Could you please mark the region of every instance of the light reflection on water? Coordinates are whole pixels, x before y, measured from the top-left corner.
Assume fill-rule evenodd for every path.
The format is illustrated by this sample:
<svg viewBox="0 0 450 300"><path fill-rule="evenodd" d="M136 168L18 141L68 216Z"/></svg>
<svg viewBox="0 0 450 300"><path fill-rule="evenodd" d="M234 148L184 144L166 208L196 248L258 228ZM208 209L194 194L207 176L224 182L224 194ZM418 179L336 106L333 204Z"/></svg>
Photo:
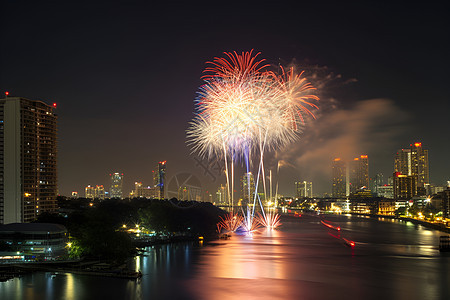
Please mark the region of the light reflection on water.
<svg viewBox="0 0 450 300"><path fill-rule="evenodd" d="M35 273L0 284L0 299L188 299L336 299L340 298L363 299L450 299L449 286L450 255L440 254L437 248L440 232L430 230L419 225L409 226L404 222L386 220L382 222L366 218L343 216L325 216L341 227L341 232L328 229L320 224L316 218L307 216L286 220L280 230L263 231L250 237L236 235L228 240L219 240L202 246L197 243L183 243L150 247L144 255L136 257L129 266L144 273L141 281L132 281L121 279L94 277L71 274L60 274L52 278L50 273ZM342 238L355 241L357 245L354 249L347 247Z"/></svg>

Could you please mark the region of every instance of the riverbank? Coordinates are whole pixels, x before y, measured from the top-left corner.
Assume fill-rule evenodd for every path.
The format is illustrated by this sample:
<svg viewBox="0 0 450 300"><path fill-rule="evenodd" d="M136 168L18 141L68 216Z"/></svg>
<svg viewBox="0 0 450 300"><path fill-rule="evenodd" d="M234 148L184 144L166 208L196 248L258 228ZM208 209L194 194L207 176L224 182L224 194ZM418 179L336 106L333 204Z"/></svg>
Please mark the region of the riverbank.
<svg viewBox="0 0 450 300"><path fill-rule="evenodd" d="M414 219L413 218L401 217L392 216L386 215L370 214L354 213L350 213L348 214L359 216L357 215L364 216L368 216L374 218L380 218L393 219L406 222L408 221L412 223L421 225L425 227L441 231L446 233L450 233L450 228L445 226L444 224L426 222L426 221Z"/></svg>

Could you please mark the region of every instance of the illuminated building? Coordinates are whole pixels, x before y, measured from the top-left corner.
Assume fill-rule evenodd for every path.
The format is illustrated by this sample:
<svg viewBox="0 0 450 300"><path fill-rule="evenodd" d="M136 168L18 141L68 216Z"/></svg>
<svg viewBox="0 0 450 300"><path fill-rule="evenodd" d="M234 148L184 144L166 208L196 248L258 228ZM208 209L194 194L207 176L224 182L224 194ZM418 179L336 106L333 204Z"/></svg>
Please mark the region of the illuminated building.
<svg viewBox="0 0 450 300"><path fill-rule="evenodd" d="M0 227L0 242L9 245L9 246L13 252L7 256L0 256L0 260L7 258L12 258L15 260L27 261L40 259L41 260L51 260L67 254L67 241L68 237L67 230L63 225L46 223L13 223L1 226Z"/></svg>
<svg viewBox="0 0 450 300"><path fill-rule="evenodd" d="M145 198L150 199L157 198L159 194L159 189L158 189L154 187L147 186L143 186L142 182L135 182L135 190L131 194L132 197L141 198Z"/></svg>
<svg viewBox="0 0 450 300"><path fill-rule="evenodd" d="M299 198L311 198L313 197L312 182L303 181L301 182L295 182L296 190L296 197Z"/></svg>
<svg viewBox="0 0 450 300"><path fill-rule="evenodd" d="M428 150L422 149L422 143L415 143L410 145L411 147L411 175L417 176L417 187L424 188L425 184L429 183L429 177L428 154Z"/></svg>
<svg viewBox="0 0 450 300"><path fill-rule="evenodd" d="M394 196L393 185L379 185L381 186L377 186L377 196L380 197L391 199L394 199Z"/></svg>
<svg viewBox="0 0 450 300"><path fill-rule="evenodd" d="M394 171L403 174L401 175L416 176L416 190L414 191L414 195L426 193L425 189L427 184L429 183L429 175L428 154L428 150L422 149L422 143L415 143L410 145L410 149L402 149L397 152L395 157L394 166Z"/></svg>
<svg viewBox="0 0 450 300"><path fill-rule="evenodd" d="M369 174L368 155L360 155L360 157L354 158L354 160L350 162L350 168L349 172L350 182L350 192L353 193L363 188L369 188Z"/></svg>
<svg viewBox="0 0 450 300"><path fill-rule="evenodd" d="M332 164L332 196L335 198L341 198L346 196L347 194L347 178L346 180L347 174L346 163L339 158L335 158Z"/></svg>
<svg viewBox="0 0 450 300"><path fill-rule="evenodd" d="M95 197L95 188L93 186L89 185L85 188L85 198L90 199L94 199Z"/></svg>
<svg viewBox="0 0 450 300"><path fill-rule="evenodd" d="M163 162L159 162L157 166L155 171L153 171L154 186L158 189L158 192L156 198L161 199L165 199L165 183L166 165L166 161L161 161Z"/></svg>
<svg viewBox="0 0 450 300"><path fill-rule="evenodd" d="M252 173L248 172L241 177L241 190L242 200L241 205L246 205L253 202L255 194L255 188L254 177Z"/></svg>
<svg viewBox="0 0 450 300"><path fill-rule="evenodd" d="M56 103L52 106L40 101L35 101L17 97L8 97L0 100L0 224L28 222L33 221L40 214L44 212L55 212L57 208L57 117L54 113Z"/></svg>
<svg viewBox="0 0 450 300"><path fill-rule="evenodd" d="M104 200L105 198L105 190L103 185L96 185L94 192L94 197L97 199Z"/></svg>
<svg viewBox="0 0 450 300"><path fill-rule="evenodd" d="M228 205L228 196L227 185L223 185L221 184L216 193L216 203L219 205Z"/></svg>
<svg viewBox="0 0 450 300"><path fill-rule="evenodd" d="M74 199L77 199L78 197L78 192L74 191L71 193L71 197Z"/></svg>
<svg viewBox="0 0 450 300"><path fill-rule="evenodd" d="M377 196L379 187L384 185L384 181L383 179L384 177L382 173L378 173L371 181L370 184L370 188Z"/></svg>
<svg viewBox="0 0 450 300"><path fill-rule="evenodd" d="M110 174L111 178L110 198L117 198L122 199L123 193L122 194L123 180L123 173L112 173L114 174Z"/></svg>
<svg viewBox="0 0 450 300"><path fill-rule="evenodd" d="M394 183L393 185L394 199L398 199L407 200L411 199L416 193L417 187L417 177L413 175L404 175L398 172L394 172Z"/></svg>
<svg viewBox="0 0 450 300"><path fill-rule="evenodd" d="M411 149L399 149L395 156L394 163L394 172L398 172L404 175L412 175L411 170Z"/></svg>

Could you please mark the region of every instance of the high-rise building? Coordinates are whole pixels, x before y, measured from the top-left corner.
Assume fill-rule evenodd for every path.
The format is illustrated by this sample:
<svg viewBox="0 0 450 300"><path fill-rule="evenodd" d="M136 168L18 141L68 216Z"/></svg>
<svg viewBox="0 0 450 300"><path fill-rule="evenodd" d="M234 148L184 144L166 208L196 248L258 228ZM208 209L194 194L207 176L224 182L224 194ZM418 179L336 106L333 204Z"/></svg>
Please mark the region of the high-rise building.
<svg viewBox="0 0 450 300"><path fill-rule="evenodd" d="M394 175L394 181L393 185L394 199L397 200L401 199L404 200L409 200L416 194L417 186L417 176L411 175L404 175L399 172L395 172Z"/></svg>
<svg viewBox="0 0 450 300"><path fill-rule="evenodd" d="M354 160L350 162L350 168L349 172L350 182L350 192L353 193L358 191L363 188L369 189L369 172L368 155L360 155L360 157L354 158Z"/></svg>
<svg viewBox="0 0 450 300"><path fill-rule="evenodd" d="M384 177L382 173L377 173L374 178L373 177L370 183L370 188L372 192L376 195L378 194L379 187L384 186Z"/></svg>
<svg viewBox="0 0 450 300"><path fill-rule="evenodd" d="M123 187L123 177L124 177L123 173L112 173L114 174L110 174L111 179L110 198L117 198L122 199L123 195L122 189Z"/></svg>
<svg viewBox="0 0 450 300"><path fill-rule="evenodd" d="M216 193L216 203L219 205L228 205L228 194L227 185L225 185L221 184Z"/></svg>
<svg viewBox="0 0 450 300"><path fill-rule="evenodd" d="M93 186L89 185L85 188L85 198L90 199L94 199L95 197L95 188Z"/></svg>
<svg viewBox="0 0 450 300"><path fill-rule="evenodd" d="M296 197L299 198L312 198L313 196L312 182L302 181L298 181L300 182L295 182L296 190Z"/></svg>
<svg viewBox="0 0 450 300"><path fill-rule="evenodd" d="M417 187L424 188L425 184L429 183L429 177L428 154L428 150L422 149L422 143L415 143L410 145L411 147L411 174L417 176Z"/></svg>
<svg viewBox="0 0 450 300"><path fill-rule="evenodd" d="M427 184L429 184L429 177L428 154L428 150L422 149L422 143L415 143L410 145L410 149L402 149L397 152L395 157L394 166L394 171L403 175L414 176L416 177L416 190L414 191L414 195L426 193L425 186Z"/></svg>
<svg viewBox="0 0 450 300"><path fill-rule="evenodd" d="M246 205L253 202L255 194L255 185L253 173L249 172L244 174L241 178L241 192L242 200L241 205Z"/></svg>
<svg viewBox="0 0 450 300"><path fill-rule="evenodd" d="M394 163L394 172L398 172L404 175L412 175L411 172L411 149L399 149L395 156Z"/></svg>
<svg viewBox="0 0 450 300"><path fill-rule="evenodd" d="M105 190L103 185L96 185L94 193L95 198L97 199L104 200L105 198Z"/></svg>
<svg viewBox="0 0 450 300"><path fill-rule="evenodd" d="M332 196L335 198L341 198L346 196L347 194L347 174L346 163L340 158L336 158L333 160L332 167Z"/></svg>
<svg viewBox="0 0 450 300"><path fill-rule="evenodd" d="M35 101L17 97L8 97L0 100L0 224L28 222L33 221L40 214L44 212L53 212L57 210L57 117L54 113L56 103L52 106L40 101Z"/></svg>
<svg viewBox="0 0 450 300"><path fill-rule="evenodd" d="M159 189L159 192L157 196L158 199L165 199L165 185L166 165L166 161L163 161L159 162L156 168L157 169L153 171L153 175L154 183L155 188Z"/></svg>

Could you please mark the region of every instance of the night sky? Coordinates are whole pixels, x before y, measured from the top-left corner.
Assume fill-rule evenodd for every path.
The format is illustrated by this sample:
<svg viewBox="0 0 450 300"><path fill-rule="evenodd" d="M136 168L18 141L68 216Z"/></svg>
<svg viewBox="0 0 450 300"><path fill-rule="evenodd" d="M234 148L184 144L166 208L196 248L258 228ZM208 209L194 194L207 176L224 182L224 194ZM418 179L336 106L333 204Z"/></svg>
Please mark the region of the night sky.
<svg viewBox="0 0 450 300"><path fill-rule="evenodd" d="M449 136L450 86L448 82L450 43L448 9L435 2L387 4L382 1L351 3L259 1L252 3L221 1L196 2L192 1L151 3L147 1L100 2L68 1L3 1L1 7L0 92L56 104L59 117L59 193L65 196L76 190L83 195L86 184L109 186L108 173L122 171L125 175L125 193L129 193L135 180L151 185L151 171L159 160L167 160L167 181L180 172L192 173L199 179L203 187L212 191L225 179L205 174L186 145L186 130L193 115L194 101L206 62L226 51L256 51L271 64L295 65L304 70L319 89L320 99L317 120L309 120L300 140L282 151L268 155L268 167L274 166L279 159L282 163L279 175L280 194L294 195L294 180L311 180L316 194L331 192L331 159L335 156L350 159L361 154L369 154L371 177L380 171L387 177L393 173L393 158L396 151L420 140L429 153L431 183L442 185L449 179Z"/></svg>

